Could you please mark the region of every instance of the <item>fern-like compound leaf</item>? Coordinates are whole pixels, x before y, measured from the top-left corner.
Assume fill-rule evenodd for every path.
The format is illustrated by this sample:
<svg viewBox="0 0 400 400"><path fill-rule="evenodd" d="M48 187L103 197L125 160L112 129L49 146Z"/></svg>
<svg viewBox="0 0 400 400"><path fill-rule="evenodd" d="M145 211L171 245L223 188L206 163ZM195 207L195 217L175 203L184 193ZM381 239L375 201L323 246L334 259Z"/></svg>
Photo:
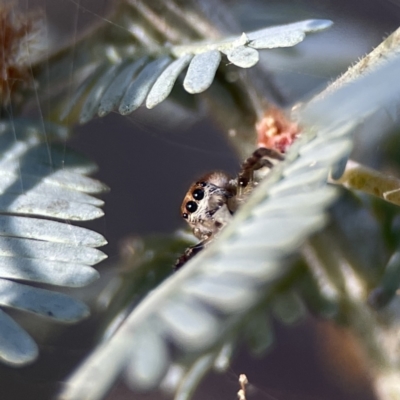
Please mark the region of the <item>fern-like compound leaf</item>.
<svg viewBox="0 0 400 400"><path fill-rule="evenodd" d="M69 221L74 220L84 221L100 217L103 213L100 208L104 202L91 194L104 192L107 188L104 184L85 175L94 171L96 167L80 155L52 142L65 140L67 133L64 127L48 123L43 124L28 120L0 121L0 210L2 214L0 218L0 306L5 309L14 308L65 323L73 323L87 317L90 311L85 304L66 295L50 290L29 286L29 282L58 286L75 287L85 286L98 278L98 272L92 267L107 256L95 248L107 244L103 236L84 228L72 226ZM1 310L0 315L0 360L10 365L19 366L32 362L38 355L37 345L22 328Z"/></svg>
<svg viewBox="0 0 400 400"><path fill-rule="evenodd" d="M160 46L154 51L154 45L143 48L137 51L137 56L132 56L131 52L115 58L106 57L102 59L97 55L92 61L95 65L93 70L76 89L74 94L60 114L60 118L64 120L73 112L76 105L78 109L80 123L88 122L96 114L103 116L116 109L123 115L129 114L145 103L148 108L152 108L167 98L180 75L187 69L183 82L184 89L189 93L201 93L208 89L212 83L223 56L227 57L228 61L241 68L249 68L255 65L259 59L258 50L280 47L288 47L296 45L304 39L306 33L319 31L327 28L333 23L325 20L309 20L290 24L262 29L254 32L244 33L240 36L209 42L195 42L183 45L170 45ZM111 45L115 54L124 53L117 41ZM82 49L77 45L76 52L87 51L86 47Z"/></svg>
<svg viewBox="0 0 400 400"><path fill-rule="evenodd" d="M296 252L309 236L326 224L325 209L335 200L335 189L327 185L326 180L331 169L349 154L352 145L351 134L366 116L384 107L398 107L399 101L398 79L400 59L396 58L392 62L319 102L311 103L298 113L303 125L301 137L291 147L284 162L275 167L269 176L255 189L247 202L238 211L232 221L212 244L186 264L184 268L172 276L146 297L130 315L111 339L99 346L71 378L61 397L64 400L101 399L122 371L126 371L126 376L135 391L158 387L179 364L181 371L174 388L179 399L187 399L201 378L217 361L222 352L253 313L259 313L258 307L273 300L275 313L287 323L296 319L302 312L302 305L295 306L296 313L287 315L284 303L296 304L298 299L289 292L279 299L275 297L278 286L294 272L288 256ZM346 101L353 112L338 115L336 124L336 102L339 98L344 109ZM140 354L151 354L151 364L136 351L136 337L140 342ZM356 100L354 106L352 92ZM174 351L169 350L172 343ZM153 354L156 347L158 355Z"/></svg>
<svg viewBox="0 0 400 400"><path fill-rule="evenodd" d="M242 47L248 47L254 49L265 49L281 47L291 47L301 42L305 37L306 33L321 31L328 28L332 25L332 21L326 20L307 20L289 24L266 28L248 33L243 33L242 36L229 38L218 42L210 43L176 46L172 48L172 52L176 56L189 53L194 54L200 54L207 51L216 50L226 54L232 52L235 48Z"/></svg>

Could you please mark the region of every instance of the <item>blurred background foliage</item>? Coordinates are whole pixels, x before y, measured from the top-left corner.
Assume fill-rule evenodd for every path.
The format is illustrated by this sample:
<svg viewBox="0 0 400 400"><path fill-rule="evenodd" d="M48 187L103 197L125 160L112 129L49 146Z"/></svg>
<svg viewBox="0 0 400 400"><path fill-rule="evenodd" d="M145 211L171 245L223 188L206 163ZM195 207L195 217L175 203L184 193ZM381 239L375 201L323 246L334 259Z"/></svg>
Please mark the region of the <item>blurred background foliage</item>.
<svg viewBox="0 0 400 400"><path fill-rule="evenodd" d="M217 169L237 172L240 159L248 154L255 142L254 125L269 101L284 107L306 100L380 43L383 37L399 27L400 7L395 1L364 1L362 8L357 1L254 1L248 2L164 2L178 5L182 13L181 22L164 18L178 33L169 40L183 43L203 38L216 40L220 35L239 34L268 26L313 18L331 19L336 23L331 30L313 35L294 48L260 51L260 63L245 74L230 66L222 68L210 89L202 95L189 95L177 86L172 99L151 110L142 107L127 117L113 113L78 127L79 113L72 111L62 122L74 127L74 134L65 143L94 159L100 168L95 177L112 188L104 206L105 218L84 225L103 234L110 243L104 248L110 259L99 266L100 280L83 289L63 290L90 305L93 317L76 326L65 328L46 320L39 324L23 313L12 310L9 314L22 324L40 345L41 356L35 364L16 370L1 366L2 392L5 398L53 398L67 377L96 343L111 334L117 314L122 319L149 291L170 274L175 259L192 240L185 236L174 237L172 232L183 226L177 211L187 185L202 173ZM258 320L270 326L263 330L256 324L255 332L264 332L263 340L252 344L257 351L257 344L264 343L260 359L250 358L248 348L239 349L232 365L224 375L208 376L193 397L232 398L239 388L238 375L244 372L250 379L247 398L309 399L374 399L379 395L369 367L370 361L353 330L350 306L343 297L339 303L342 312L337 313L335 302L315 302L319 292L311 293L312 281L321 278L308 273L306 263L300 259L293 279L298 283L294 292L285 293L293 282L286 282L272 308L272 318L267 320L261 309ZM60 124L59 118L76 92L76 85L82 76L80 70L93 60L116 56L111 43L122 43L121 57L132 51L126 26L133 24L138 46L162 52L154 39L160 36L160 21L151 18L145 2L119 3L92 1L61 1L25 0L12 5L22 12L40 9L45 22L40 39L44 44L39 53L39 63L30 64L17 76L35 76L39 84L37 92L23 86L18 92L28 96L14 99L16 113L25 117L44 118ZM318 258L330 266L344 257L351 266L339 280L351 286L361 275L373 307L384 306L394 298L399 277L397 258L390 264L391 255L398 249L398 207L368 196L343 191L342 199L330 210L333 217L327 229L311 239L309 246L322 251L318 255L304 248L304 260L310 264ZM369 166L398 175L398 133L391 120L375 118L368 125L369 132L356 136L352 158ZM390 324L399 304L393 300L378 317L381 339L391 343L395 355L397 344L395 330ZM121 383L108 395L109 399L138 398ZM193 9L199 15L195 33L183 22ZM166 394L157 393L143 397L160 398ZM324 318L336 316L336 325ZM157 1L149 9L158 10Z"/></svg>

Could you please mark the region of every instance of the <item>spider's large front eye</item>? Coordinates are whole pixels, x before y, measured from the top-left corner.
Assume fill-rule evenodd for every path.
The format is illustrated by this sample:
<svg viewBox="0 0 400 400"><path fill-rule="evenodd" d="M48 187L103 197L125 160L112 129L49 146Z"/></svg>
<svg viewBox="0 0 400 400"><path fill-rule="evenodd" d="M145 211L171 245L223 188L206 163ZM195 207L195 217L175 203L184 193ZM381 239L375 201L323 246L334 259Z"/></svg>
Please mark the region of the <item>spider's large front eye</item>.
<svg viewBox="0 0 400 400"><path fill-rule="evenodd" d="M197 204L193 201L189 201L186 205L186 210L191 213L195 212L197 209Z"/></svg>
<svg viewBox="0 0 400 400"><path fill-rule="evenodd" d="M204 197L204 191L205 190L197 188L199 189L195 189L192 194L194 199L198 200L202 200Z"/></svg>

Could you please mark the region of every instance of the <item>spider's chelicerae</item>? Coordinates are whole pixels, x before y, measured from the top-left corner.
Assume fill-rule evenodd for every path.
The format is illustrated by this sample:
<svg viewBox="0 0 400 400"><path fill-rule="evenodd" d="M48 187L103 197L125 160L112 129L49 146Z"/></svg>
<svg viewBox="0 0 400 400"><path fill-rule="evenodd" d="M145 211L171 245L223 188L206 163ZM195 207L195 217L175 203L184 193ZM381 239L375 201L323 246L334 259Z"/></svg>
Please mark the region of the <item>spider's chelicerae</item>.
<svg viewBox="0 0 400 400"><path fill-rule="evenodd" d="M272 149L261 147L256 150L241 166L241 170L236 178L232 179L225 172L213 172L206 175L201 178L195 183L191 185L184 198L181 208L181 215L188 222L192 229L194 234L200 241L199 243L194 246L188 248L185 252L177 261L175 265L175 270L178 269L197 253L209 244L218 233L231 219L233 214L244 201L256 184L253 177L255 171L265 167L269 169L275 164L270 160L283 160L282 154Z"/></svg>

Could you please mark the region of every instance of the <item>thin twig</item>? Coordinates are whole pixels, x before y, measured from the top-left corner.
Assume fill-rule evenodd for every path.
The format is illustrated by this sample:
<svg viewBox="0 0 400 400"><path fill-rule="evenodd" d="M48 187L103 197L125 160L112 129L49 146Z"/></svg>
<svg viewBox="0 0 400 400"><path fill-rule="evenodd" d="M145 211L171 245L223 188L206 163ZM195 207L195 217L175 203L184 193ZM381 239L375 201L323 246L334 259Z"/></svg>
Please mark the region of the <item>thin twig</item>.
<svg viewBox="0 0 400 400"><path fill-rule="evenodd" d="M373 71L385 64L396 56L400 54L400 28L398 28L372 51L351 67L342 75L329 84L327 88L312 99L312 102L316 101L337 90L341 87L348 84Z"/></svg>

